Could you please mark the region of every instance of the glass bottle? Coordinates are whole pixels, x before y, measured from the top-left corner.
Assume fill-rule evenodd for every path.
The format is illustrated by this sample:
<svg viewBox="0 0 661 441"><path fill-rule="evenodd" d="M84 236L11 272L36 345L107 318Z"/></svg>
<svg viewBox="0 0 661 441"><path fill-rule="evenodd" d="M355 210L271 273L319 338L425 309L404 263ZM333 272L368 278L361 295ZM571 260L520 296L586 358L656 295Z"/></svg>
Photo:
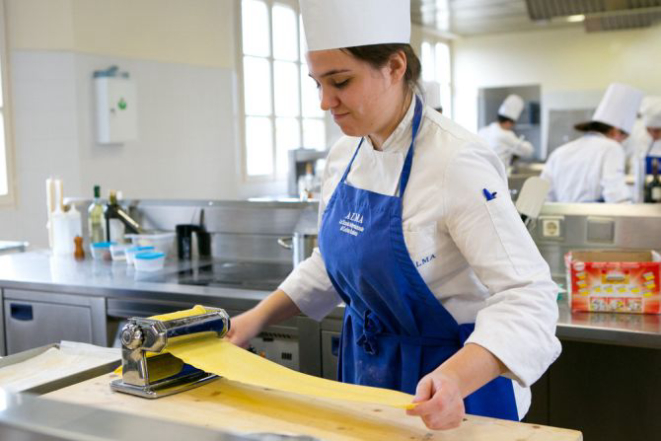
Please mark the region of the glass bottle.
<svg viewBox="0 0 661 441"><path fill-rule="evenodd" d="M109 199L104 211L104 214L106 222L106 227L107 241L122 243L124 239L125 228L117 213L121 210L117 200L116 191L114 190L110 190L109 195Z"/></svg>
<svg viewBox="0 0 661 441"><path fill-rule="evenodd" d="M305 165L305 174L299 177L298 186L299 198L304 201L311 200L313 196L314 178L313 167L312 163L308 162Z"/></svg>
<svg viewBox="0 0 661 441"><path fill-rule="evenodd" d="M645 189L645 202L654 203L661 203L661 180L659 177L659 160L655 157L652 161L652 180L646 184Z"/></svg>
<svg viewBox="0 0 661 441"><path fill-rule="evenodd" d="M106 228L104 216L104 207L100 199L100 186L96 185L94 187L94 198L88 209L88 222L90 243L102 242L106 240Z"/></svg>

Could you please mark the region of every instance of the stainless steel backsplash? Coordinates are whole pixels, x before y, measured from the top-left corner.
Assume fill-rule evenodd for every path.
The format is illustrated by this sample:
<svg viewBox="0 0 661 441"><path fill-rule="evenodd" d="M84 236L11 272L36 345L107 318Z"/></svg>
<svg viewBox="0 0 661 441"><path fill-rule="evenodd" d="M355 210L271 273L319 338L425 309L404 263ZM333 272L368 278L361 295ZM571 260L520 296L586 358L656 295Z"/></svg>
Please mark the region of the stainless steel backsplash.
<svg viewBox="0 0 661 441"><path fill-rule="evenodd" d="M204 210L205 227L212 236L212 257L219 259L249 261L292 262L292 251L282 248L277 242L278 238L292 235L300 218L308 216L311 209L317 211L317 202L303 202L295 200L216 201L168 200L126 200L121 203L127 207L130 215L147 231L174 231L177 224L199 224L201 211ZM76 205L83 215L82 221L85 238L87 238L87 208L91 201L87 199L71 198L64 202Z"/></svg>

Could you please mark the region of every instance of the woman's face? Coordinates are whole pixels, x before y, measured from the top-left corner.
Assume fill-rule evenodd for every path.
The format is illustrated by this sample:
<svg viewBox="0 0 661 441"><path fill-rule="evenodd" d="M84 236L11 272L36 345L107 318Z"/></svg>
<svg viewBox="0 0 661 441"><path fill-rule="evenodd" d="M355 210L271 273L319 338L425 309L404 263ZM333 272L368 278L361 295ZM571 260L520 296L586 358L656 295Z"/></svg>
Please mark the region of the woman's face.
<svg viewBox="0 0 661 441"><path fill-rule="evenodd" d="M657 127L654 128L648 127L647 130L649 134L655 142L661 139L661 128L657 128Z"/></svg>
<svg viewBox="0 0 661 441"><path fill-rule="evenodd" d="M400 110L403 93L402 78L406 68L405 57L403 71L398 65L398 61L388 63L383 68L374 69L367 63L356 58L350 54L337 49L308 52L307 57L310 77L317 83L322 109L330 112L343 133L350 136L363 136L378 133L388 127L391 121Z"/></svg>
<svg viewBox="0 0 661 441"><path fill-rule="evenodd" d="M608 133L607 136L611 138L620 143L622 143L627 139L628 135L627 133L623 131L616 128L612 128Z"/></svg>

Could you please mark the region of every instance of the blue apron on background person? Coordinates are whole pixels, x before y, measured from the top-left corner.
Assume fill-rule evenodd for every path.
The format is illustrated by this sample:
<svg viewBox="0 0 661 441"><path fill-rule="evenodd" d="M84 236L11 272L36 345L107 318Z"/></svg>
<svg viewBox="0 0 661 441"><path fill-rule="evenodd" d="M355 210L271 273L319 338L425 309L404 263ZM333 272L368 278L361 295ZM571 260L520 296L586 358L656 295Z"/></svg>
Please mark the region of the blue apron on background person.
<svg viewBox="0 0 661 441"><path fill-rule="evenodd" d="M407 153L400 179L400 195L388 196L350 186L345 181L363 141L359 144L323 214L319 237L319 247L333 286L346 304L340 349L338 379L344 382L398 390L413 394L420 379L435 369L460 349L474 329L474 324L459 324L435 297L422 278L411 259L404 240L402 224L402 199L409 179L414 153L414 143L422 118L422 104L416 96L411 145ZM519 421L512 381L504 377L498 377L464 399L466 413Z"/></svg>

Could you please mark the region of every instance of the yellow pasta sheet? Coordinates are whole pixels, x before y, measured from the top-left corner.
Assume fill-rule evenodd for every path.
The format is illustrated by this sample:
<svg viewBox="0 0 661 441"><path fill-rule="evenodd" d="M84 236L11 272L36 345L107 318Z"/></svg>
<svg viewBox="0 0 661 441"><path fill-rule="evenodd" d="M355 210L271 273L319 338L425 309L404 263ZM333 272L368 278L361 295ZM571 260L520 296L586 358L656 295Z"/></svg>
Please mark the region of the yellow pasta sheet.
<svg viewBox="0 0 661 441"><path fill-rule="evenodd" d="M216 374L230 380L261 387L309 396L372 403L407 409L413 408L412 395L392 390L342 383L296 372L236 346L223 339L219 339L215 333L207 333L195 338L168 345L167 351L184 362L204 371ZM197 305L192 309L154 317L152 319L169 320L202 314L207 311L201 306Z"/></svg>

